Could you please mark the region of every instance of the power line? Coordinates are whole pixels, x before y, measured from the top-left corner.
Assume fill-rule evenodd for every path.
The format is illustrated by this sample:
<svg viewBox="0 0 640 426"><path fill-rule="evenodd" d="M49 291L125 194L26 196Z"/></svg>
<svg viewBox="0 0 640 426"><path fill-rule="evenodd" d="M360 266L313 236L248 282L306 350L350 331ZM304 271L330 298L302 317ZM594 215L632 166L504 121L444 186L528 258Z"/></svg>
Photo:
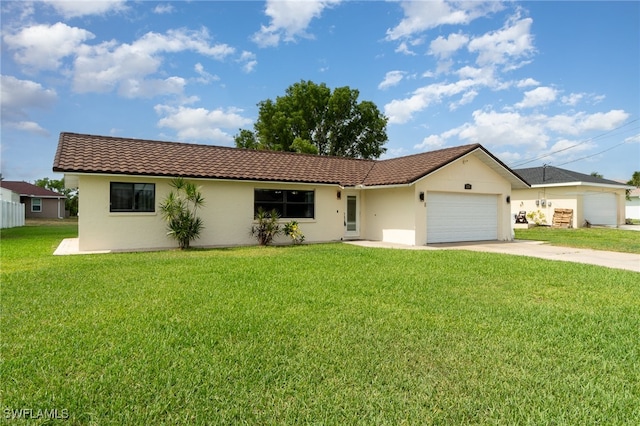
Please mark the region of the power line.
<svg viewBox="0 0 640 426"><path fill-rule="evenodd" d="M584 157L572 160L558 165L559 166L560 166L587 159L598 155L611 150L622 145L626 144L626 142L622 142L609 148L594 154L589 155Z"/></svg>
<svg viewBox="0 0 640 426"><path fill-rule="evenodd" d="M583 141L567 147L524 161L510 166L511 168L515 168L550 156L555 154L561 152L568 150L603 137L634 123L640 121L640 119L636 119L622 125ZM626 129L625 132L632 131L637 129L640 127L635 127L631 129Z"/></svg>

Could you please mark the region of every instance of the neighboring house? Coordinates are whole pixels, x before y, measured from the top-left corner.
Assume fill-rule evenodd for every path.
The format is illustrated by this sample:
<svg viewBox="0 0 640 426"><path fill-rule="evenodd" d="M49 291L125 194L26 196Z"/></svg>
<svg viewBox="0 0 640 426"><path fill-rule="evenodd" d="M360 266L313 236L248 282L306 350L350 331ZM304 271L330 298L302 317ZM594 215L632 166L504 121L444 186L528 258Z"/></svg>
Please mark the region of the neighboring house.
<svg viewBox="0 0 640 426"><path fill-rule="evenodd" d="M510 203L511 188L528 188L528 184L479 144L475 144L380 161L256 150L67 133L61 133L52 170L65 173L65 183L71 187L78 187L82 195L79 200L79 251L104 250L130 250L175 247L176 243L167 237L166 226L159 213L159 207L170 190L170 179L179 176L189 179L201 187L206 205L198 211L205 227L193 246L225 246L257 244L249 232L257 207L276 208L282 213L282 221L298 220L307 242L338 241L344 239L363 239L415 245L438 242L513 239Z"/></svg>
<svg viewBox="0 0 640 426"><path fill-rule="evenodd" d="M2 187L10 190L19 195L20 203L25 204L25 214L26 218L65 218L65 196L56 192L22 181L8 181L4 180L0 182Z"/></svg>
<svg viewBox="0 0 640 426"><path fill-rule="evenodd" d="M572 228L584 227L587 222L593 225L617 226L625 223L625 190L633 187L618 182L551 166L538 167L513 170L532 186L528 189L514 189L512 196L512 214L515 215L521 211L532 212L541 212L546 217L546 224L551 225L555 209L569 209L573 210Z"/></svg>
<svg viewBox="0 0 640 426"><path fill-rule="evenodd" d="M629 200L626 200L625 214L625 218L630 219L640 220L640 188L635 188L629 191Z"/></svg>

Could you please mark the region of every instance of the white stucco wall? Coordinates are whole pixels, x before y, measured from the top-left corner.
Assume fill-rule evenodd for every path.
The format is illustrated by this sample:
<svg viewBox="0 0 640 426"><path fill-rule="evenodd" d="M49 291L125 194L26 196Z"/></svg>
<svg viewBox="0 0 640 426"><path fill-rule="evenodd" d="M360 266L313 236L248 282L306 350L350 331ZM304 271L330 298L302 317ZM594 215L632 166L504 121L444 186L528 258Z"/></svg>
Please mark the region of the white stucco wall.
<svg viewBox="0 0 640 426"><path fill-rule="evenodd" d="M370 240L402 244L415 245L415 213L416 205L413 199L414 189L412 185L392 188L373 188L366 190L366 209L364 209L364 228L363 238Z"/></svg>
<svg viewBox="0 0 640 426"><path fill-rule="evenodd" d="M640 219L640 197L631 197L631 200L626 200L625 211L625 217L631 219Z"/></svg>
<svg viewBox="0 0 640 426"><path fill-rule="evenodd" d="M419 207L416 213L416 244L425 244L427 239L427 221L426 214L429 192L445 192L465 194L491 194L497 196L498 210L498 240L507 241L513 239L513 225L510 219L511 213L511 205L506 202L506 198L511 195L511 184L503 177L486 165L472 153L446 166L440 170L417 182L415 186L415 193L413 199L418 200L419 192L425 192L425 203L419 203ZM466 184L471 184L472 190L464 189ZM468 213L473 216L473 211Z"/></svg>
<svg viewBox="0 0 640 426"><path fill-rule="evenodd" d="M573 220L572 227L576 228L584 226L585 221L583 205L584 199L584 194L591 193L611 193L615 194L617 207L617 225L625 224L625 190L582 185L574 185L570 186L554 186L534 188L523 190L514 190L512 194L512 220L519 211L524 210L528 213L539 211L545 215L547 225L551 225L553 221L554 209L573 209ZM546 200L543 207L541 200ZM540 200L539 204L536 206L536 200Z"/></svg>
<svg viewBox="0 0 640 426"><path fill-rule="evenodd" d="M170 179L141 177L80 175L78 179L80 192L79 203L79 247L81 251L102 250L133 250L177 247L177 242L166 236L166 225L159 212L159 206L170 190ZM256 240L248 234L253 221L254 188L315 190L315 219L297 219L308 242L341 240L344 232L343 220L344 202L336 197L339 188L332 186L321 186L223 181L191 180L200 186L206 205L197 212L204 222L204 228L199 239L192 241L192 247L232 246L256 244ZM110 213L109 208L110 181L122 182L154 183L156 187L156 211L152 213ZM280 236L276 242L287 242L288 237ZM282 224L290 220L282 218Z"/></svg>
<svg viewBox="0 0 640 426"><path fill-rule="evenodd" d="M363 238L371 240L412 245L425 245L427 240L427 204L429 193L434 191L467 194L489 194L497 196L498 220L498 240L511 240L513 236L510 207L505 198L511 194L511 186L508 181L477 158L473 153L446 166L440 170L413 184L387 188L366 188L366 209L365 214L366 226ZM419 192L425 192L424 203L419 200ZM471 190L464 190L466 183L473 185Z"/></svg>
<svg viewBox="0 0 640 426"><path fill-rule="evenodd" d="M578 204L580 189L576 186L570 187L538 188L534 188L522 190L513 190L512 195L511 211L513 220L519 211L524 211L528 214L532 212L539 212L543 214L545 219L542 224L551 225L553 220L554 209L573 209L573 218L572 227L576 228L579 224L584 222L581 210L578 209ZM541 200L546 200L543 207ZM536 200L540 200L537 205Z"/></svg>
<svg viewBox="0 0 640 426"><path fill-rule="evenodd" d="M425 245L427 236L426 202L431 191L473 194L489 194L497 196L498 212L498 240L512 240L511 208L504 199L511 194L511 185L508 181L481 161L472 153L413 184L392 187L342 188L332 185L319 185L203 180L189 179L200 186L206 205L198 212L205 226L200 238L192 242L193 247L207 247L257 244L256 240L248 234L253 221L254 188L315 190L315 218L298 220L307 242L339 241L345 237L345 222L346 202L348 194L357 194L359 205L359 233L356 238L412 245ZM159 206L170 191L170 178L121 176L69 175L67 180L79 186L79 247L81 251L104 250L139 250L177 247L177 242L166 235L166 225L159 212ZM152 213L113 213L109 212L110 182L154 183L156 187L156 211ZM287 243L287 237L281 236L275 242ZM419 192L425 192L425 202L419 200ZM463 189L466 183L472 184L472 190Z"/></svg>

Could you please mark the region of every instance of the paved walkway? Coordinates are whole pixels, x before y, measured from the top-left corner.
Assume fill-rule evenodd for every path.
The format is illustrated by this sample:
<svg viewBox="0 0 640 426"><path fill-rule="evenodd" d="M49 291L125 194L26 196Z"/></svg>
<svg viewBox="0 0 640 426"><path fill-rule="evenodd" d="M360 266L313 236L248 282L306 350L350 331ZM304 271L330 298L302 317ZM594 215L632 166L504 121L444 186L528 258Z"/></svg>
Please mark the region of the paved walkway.
<svg viewBox="0 0 640 426"><path fill-rule="evenodd" d="M426 246L412 246L371 241L350 241L346 243L367 247L375 247L420 250L466 250L498 253L541 258L545 259L589 264L633 271L640 272L640 255L635 254L554 246L537 241L516 240L509 242L500 242L496 241L482 242L433 244Z"/></svg>
<svg viewBox="0 0 640 426"><path fill-rule="evenodd" d="M63 239L54 252L53 255L63 255L86 254L99 254L110 253L110 250L100 251L87 251L79 252L79 238L67 238Z"/></svg>
<svg viewBox="0 0 640 426"><path fill-rule="evenodd" d="M534 257L546 259L591 264L613 268L622 269L640 272L640 255L636 254L604 251L553 246L537 241L515 240L510 242L489 241L485 242L432 244L427 246L413 246L373 241L346 241L345 243L366 247L390 248L416 250L466 250L507 254ZM63 240L53 254L55 255L110 253L107 251L80 252L78 246L78 238L69 238Z"/></svg>

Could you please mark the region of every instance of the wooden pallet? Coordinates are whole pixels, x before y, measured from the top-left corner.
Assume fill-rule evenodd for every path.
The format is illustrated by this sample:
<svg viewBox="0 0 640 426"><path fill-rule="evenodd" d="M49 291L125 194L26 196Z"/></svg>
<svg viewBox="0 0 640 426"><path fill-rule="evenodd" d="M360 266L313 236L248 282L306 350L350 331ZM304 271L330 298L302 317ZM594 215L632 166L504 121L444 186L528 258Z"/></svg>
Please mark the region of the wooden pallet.
<svg viewBox="0 0 640 426"><path fill-rule="evenodd" d="M553 219L552 226L560 228L572 228L572 224L573 210L571 209L555 209Z"/></svg>

